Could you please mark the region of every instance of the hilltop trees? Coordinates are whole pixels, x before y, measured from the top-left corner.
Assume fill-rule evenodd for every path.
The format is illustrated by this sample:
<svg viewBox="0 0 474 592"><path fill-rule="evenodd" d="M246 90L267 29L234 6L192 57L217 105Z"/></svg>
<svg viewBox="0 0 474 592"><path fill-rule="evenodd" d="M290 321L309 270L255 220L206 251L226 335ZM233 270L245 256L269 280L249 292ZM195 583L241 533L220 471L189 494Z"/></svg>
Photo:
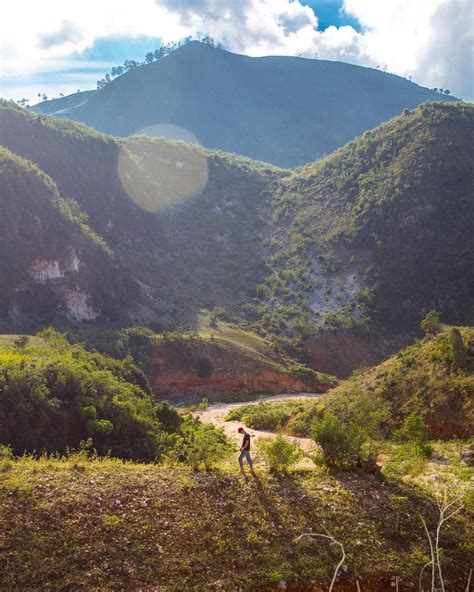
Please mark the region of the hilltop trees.
<svg viewBox="0 0 474 592"><path fill-rule="evenodd" d="M193 41L193 37L189 36L181 40L175 42L171 42L153 51L150 51L145 54L143 61L129 60L125 60L123 66L112 67L110 74L107 73L104 78L97 81L97 88L98 90L102 89L110 83L115 78L139 66L152 63L165 57L177 49ZM199 42L215 47L222 48L222 44L216 44L215 40L210 35L206 34L197 39Z"/></svg>

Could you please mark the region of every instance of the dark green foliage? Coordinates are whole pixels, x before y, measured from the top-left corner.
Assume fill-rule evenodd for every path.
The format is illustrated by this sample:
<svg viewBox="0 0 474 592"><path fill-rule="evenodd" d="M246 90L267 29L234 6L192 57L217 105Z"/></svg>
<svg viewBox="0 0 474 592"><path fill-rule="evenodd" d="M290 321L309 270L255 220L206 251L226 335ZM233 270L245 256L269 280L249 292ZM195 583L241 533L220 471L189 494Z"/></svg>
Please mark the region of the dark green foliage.
<svg viewBox="0 0 474 592"><path fill-rule="evenodd" d="M450 327L448 331L450 346L450 354L451 370L455 371L462 369L467 369L468 361L468 356L460 331L457 327Z"/></svg>
<svg viewBox="0 0 474 592"><path fill-rule="evenodd" d="M413 412L405 418L401 427L393 432L393 439L397 442L414 444L424 455L428 456L432 453L432 448L428 441L428 430L426 425L422 418Z"/></svg>
<svg viewBox="0 0 474 592"><path fill-rule="evenodd" d="M196 372L200 378L208 378L212 376L213 372L213 366L212 362L210 358L206 356L202 356L197 359L196 364Z"/></svg>
<svg viewBox="0 0 474 592"><path fill-rule="evenodd" d="M438 312L434 310L430 310L422 320L420 324L421 329L423 330L425 334L430 335L434 335L439 331L440 327L440 318Z"/></svg>
<svg viewBox="0 0 474 592"><path fill-rule="evenodd" d="M253 405L245 405L237 408L229 412L227 419L241 421L253 429L276 432L286 423L291 413L291 408L288 404L284 405L274 405L270 403L262 403L264 402Z"/></svg>
<svg viewBox="0 0 474 592"><path fill-rule="evenodd" d="M11 445L15 453L32 452L64 452L69 448L77 448L81 441L91 438L98 453L140 460L153 460L160 457L172 443L174 434L180 429L180 418L176 411L165 403L155 404L149 391L137 384L140 372L129 359L118 361L94 352L88 352L79 345L71 346L61 334L47 330L38 334L42 344L29 345L22 348L0 350L0 442Z"/></svg>
<svg viewBox="0 0 474 592"><path fill-rule="evenodd" d="M315 421L312 427L312 434L315 441L322 449L324 463L330 466L345 468L353 467L362 460L362 447L366 439L364 432L352 422L348 425L341 421L333 413L325 413L322 419Z"/></svg>

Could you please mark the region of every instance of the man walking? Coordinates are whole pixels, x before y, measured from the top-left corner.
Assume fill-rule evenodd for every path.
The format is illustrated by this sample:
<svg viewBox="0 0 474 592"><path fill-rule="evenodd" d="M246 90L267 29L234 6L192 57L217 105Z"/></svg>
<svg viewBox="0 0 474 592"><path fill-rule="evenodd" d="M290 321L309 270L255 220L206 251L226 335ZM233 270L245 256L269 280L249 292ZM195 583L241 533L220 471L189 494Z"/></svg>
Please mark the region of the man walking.
<svg viewBox="0 0 474 592"><path fill-rule="evenodd" d="M243 440L242 445L240 449L240 454L238 458L238 461L240 465L241 471L243 471L243 460L245 457L251 469L253 472L253 463L252 459L250 455L250 434L245 431L243 427L239 427L238 430L239 434L243 434Z"/></svg>

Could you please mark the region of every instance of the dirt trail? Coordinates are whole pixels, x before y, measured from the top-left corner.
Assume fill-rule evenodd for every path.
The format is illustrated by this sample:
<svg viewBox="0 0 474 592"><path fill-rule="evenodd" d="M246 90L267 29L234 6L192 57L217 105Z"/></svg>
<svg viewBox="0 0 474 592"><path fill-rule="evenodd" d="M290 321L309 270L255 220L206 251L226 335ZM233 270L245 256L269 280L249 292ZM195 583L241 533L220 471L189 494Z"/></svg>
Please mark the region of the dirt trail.
<svg viewBox="0 0 474 592"><path fill-rule="evenodd" d="M252 443L262 437L275 437L276 433L262 430L255 430L250 428L243 423L238 421L225 421L225 418L229 411L243 405L254 405L261 402L285 400L306 400L316 398L321 396L321 394L305 393L300 394L282 394L265 397L257 400L245 403L215 403L210 405L206 410L199 413L199 417L203 422L207 422L223 428L227 435L240 443L241 437L237 432L238 426L243 426L252 436ZM300 437L287 436L289 439L299 443L303 450L307 452L314 450L315 445L312 439Z"/></svg>

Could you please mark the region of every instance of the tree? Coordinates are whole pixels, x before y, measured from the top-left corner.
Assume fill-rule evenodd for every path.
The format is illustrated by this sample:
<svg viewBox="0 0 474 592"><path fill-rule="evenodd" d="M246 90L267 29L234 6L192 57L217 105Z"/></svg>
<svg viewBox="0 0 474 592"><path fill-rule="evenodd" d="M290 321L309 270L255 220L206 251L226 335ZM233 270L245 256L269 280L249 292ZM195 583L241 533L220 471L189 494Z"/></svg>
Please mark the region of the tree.
<svg viewBox="0 0 474 592"><path fill-rule="evenodd" d="M451 91L449 89L445 89L444 92L444 94L449 95L450 95Z"/></svg>
<svg viewBox="0 0 474 592"><path fill-rule="evenodd" d="M209 357L203 356L197 359L196 365L196 369L197 373L200 378L208 378L212 376L213 370L213 366L212 362Z"/></svg>
<svg viewBox="0 0 474 592"><path fill-rule="evenodd" d="M154 53L155 52L148 52L145 56L145 61L146 63L150 63L154 61L155 58Z"/></svg>
<svg viewBox="0 0 474 592"><path fill-rule="evenodd" d="M192 415L188 415L184 420L181 428L182 436L176 445L173 455L176 459L190 466L196 471L203 464L207 471L217 462L230 452L231 447L222 429L217 428L211 424L203 423Z"/></svg>
<svg viewBox="0 0 474 592"><path fill-rule="evenodd" d="M450 356L451 370L455 371L459 369L463 368L466 362L466 352L461 334L457 327L450 327L448 334L450 349Z"/></svg>
<svg viewBox="0 0 474 592"><path fill-rule="evenodd" d="M439 331L440 327L440 318L438 312L434 310L430 310L422 320L420 326L423 331L426 335L435 335Z"/></svg>
<svg viewBox="0 0 474 592"><path fill-rule="evenodd" d="M20 350L23 350L28 344L30 340L28 335L19 335L14 341L14 347Z"/></svg>

